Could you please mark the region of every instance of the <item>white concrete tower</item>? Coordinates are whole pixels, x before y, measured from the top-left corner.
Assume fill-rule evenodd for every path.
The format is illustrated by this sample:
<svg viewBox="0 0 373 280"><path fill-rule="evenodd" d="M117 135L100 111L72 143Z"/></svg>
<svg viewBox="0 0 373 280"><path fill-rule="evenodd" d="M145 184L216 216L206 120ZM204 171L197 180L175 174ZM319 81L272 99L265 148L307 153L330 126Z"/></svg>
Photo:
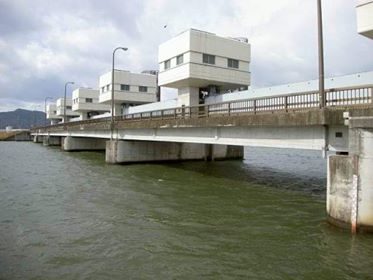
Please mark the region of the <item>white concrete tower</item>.
<svg viewBox="0 0 373 280"><path fill-rule="evenodd" d="M88 88L78 88L73 91L72 94L73 101L72 108L73 111L79 113L80 117L80 120L88 119L93 116L101 114L110 111L110 105L106 104L99 104L99 90Z"/></svg>
<svg viewBox="0 0 373 280"><path fill-rule="evenodd" d="M48 104L47 107L46 118L49 120L51 125L53 125L59 123L61 120L62 122L62 117L57 116L57 108L55 103L53 104Z"/></svg>
<svg viewBox="0 0 373 280"><path fill-rule="evenodd" d="M132 105L136 105L156 102L156 94L157 88L156 79L156 75L144 73L139 74L121 70L114 70L114 101L115 105L114 110L114 115L117 116L122 114L122 107L126 107ZM100 94L99 97L99 103L110 104L112 99L111 96L111 71L100 76L99 81Z"/></svg>
<svg viewBox="0 0 373 280"><path fill-rule="evenodd" d="M216 93L243 88L247 88L250 84L250 74L249 70L250 56L250 46L245 38L224 38L211 33L193 29L189 29L181 33L175 37L159 46L159 54L158 58L159 66L159 75L158 80L159 86L174 88L178 89L178 106L190 106L197 105L202 102L202 92Z"/></svg>
<svg viewBox="0 0 373 280"><path fill-rule="evenodd" d="M58 98L56 104L56 115L60 117L63 121L63 122L67 122L72 118L77 117L80 115L77 113L72 111L72 99L68 98L66 100L66 116L67 120L64 120L64 98Z"/></svg>
<svg viewBox="0 0 373 280"><path fill-rule="evenodd" d="M373 0L359 0L356 8L357 18L357 25L358 33L367 37L373 39Z"/></svg>

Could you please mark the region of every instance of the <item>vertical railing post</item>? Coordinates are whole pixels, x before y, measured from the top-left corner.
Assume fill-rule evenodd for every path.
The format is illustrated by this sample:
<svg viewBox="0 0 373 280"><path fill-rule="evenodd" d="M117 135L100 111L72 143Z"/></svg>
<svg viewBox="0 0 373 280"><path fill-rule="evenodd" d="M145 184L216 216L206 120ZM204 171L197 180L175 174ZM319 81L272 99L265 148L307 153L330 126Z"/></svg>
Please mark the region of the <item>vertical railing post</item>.
<svg viewBox="0 0 373 280"><path fill-rule="evenodd" d="M257 105L257 100L255 100L257 99L253 100L253 109L255 115L256 113L257 107L256 109Z"/></svg>
<svg viewBox="0 0 373 280"><path fill-rule="evenodd" d="M287 111L288 113L288 96L285 96L284 105L286 113Z"/></svg>
<svg viewBox="0 0 373 280"><path fill-rule="evenodd" d="M230 115L231 109L231 103L228 103L228 115Z"/></svg>
<svg viewBox="0 0 373 280"><path fill-rule="evenodd" d="M185 117L185 106L183 103L181 110L181 116L183 120Z"/></svg>
<svg viewBox="0 0 373 280"><path fill-rule="evenodd" d="M164 110L161 110L161 118L163 121Z"/></svg>

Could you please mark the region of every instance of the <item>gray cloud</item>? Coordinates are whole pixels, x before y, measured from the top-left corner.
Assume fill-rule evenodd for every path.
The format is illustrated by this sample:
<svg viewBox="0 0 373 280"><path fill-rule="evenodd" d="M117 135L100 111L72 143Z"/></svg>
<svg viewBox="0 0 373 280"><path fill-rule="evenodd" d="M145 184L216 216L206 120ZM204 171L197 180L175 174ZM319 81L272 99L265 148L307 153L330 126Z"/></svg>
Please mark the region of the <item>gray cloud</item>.
<svg viewBox="0 0 373 280"><path fill-rule="evenodd" d="M193 27L226 36L247 36L252 44L252 62L250 67L253 87L303 81L317 78L317 34L315 1L284 0L280 1L228 0L207 1L193 0L187 2L179 0L107 1L75 0L57 1L35 0L31 2L24 0L0 1L0 111L16 106L27 107L37 103L43 104L45 96L60 97L63 93L64 81L71 80L82 86L97 87L98 76L111 69L111 53L113 48L119 45L129 47L128 52L117 54L117 68L127 69L136 72L146 69L158 69L157 54L159 44L187 28ZM357 34L354 2L349 0L337 0L335 1L323 1L325 49L325 66L327 76L331 76L373 70L372 41Z"/></svg>

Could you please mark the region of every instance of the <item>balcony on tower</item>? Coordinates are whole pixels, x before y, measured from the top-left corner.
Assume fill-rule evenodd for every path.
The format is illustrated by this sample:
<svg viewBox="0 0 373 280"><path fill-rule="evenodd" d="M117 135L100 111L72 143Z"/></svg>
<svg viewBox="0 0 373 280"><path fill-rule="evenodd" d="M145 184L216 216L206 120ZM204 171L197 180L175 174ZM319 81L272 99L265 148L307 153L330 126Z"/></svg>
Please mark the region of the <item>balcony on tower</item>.
<svg viewBox="0 0 373 280"><path fill-rule="evenodd" d="M359 0L356 8L357 18L357 27L358 33L371 39L373 39L373 0Z"/></svg>

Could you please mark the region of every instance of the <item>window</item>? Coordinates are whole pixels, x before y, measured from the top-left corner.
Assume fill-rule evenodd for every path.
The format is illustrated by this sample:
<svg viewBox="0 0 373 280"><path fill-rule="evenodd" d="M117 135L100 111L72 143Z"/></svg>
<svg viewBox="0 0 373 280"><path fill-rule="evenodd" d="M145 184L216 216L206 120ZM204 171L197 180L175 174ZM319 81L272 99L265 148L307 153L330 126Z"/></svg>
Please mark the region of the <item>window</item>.
<svg viewBox="0 0 373 280"><path fill-rule="evenodd" d="M53 114L56 114L57 112L58 111L53 111Z"/></svg>
<svg viewBox="0 0 373 280"><path fill-rule="evenodd" d="M72 106L66 106L67 111L68 110L71 110L72 108Z"/></svg>
<svg viewBox="0 0 373 280"><path fill-rule="evenodd" d="M215 64L215 57L214 55L204 54L203 55L203 63L211 64Z"/></svg>
<svg viewBox="0 0 373 280"><path fill-rule="evenodd" d="M102 87L101 89L101 93L104 93L105 89L105 87Z"/></svg>
<svg viewBox="0 0 373 280"><path fill-rule="evenodd" d="M130 90L130 86L126 84L121 84L120 87L121 91L129 91Z"/></svg>
<svg viewBox="0 0 373 280"><path fill-rule="evenodd" d="M180 56L177 56L176 60L177 64L178 65L183 63L183 55L178 55Z"/></svg>
<svg viewBox="0 0 373 280"><path fill-rule="evenodd" d="M234 59L229 59L228 57L228 67L230 68L234 68L238 69L239 67L239 61Z"/></svg>
<svg viewBox="0 0 373 280"><path fill-rule="evenodd" d="M91 98L87 98L85 99L86 103L93 103L93 99Z"/></svg>
<svg viewBox="0 0 373 280"><path fill-rule="evenodd" d="M166 60L164 63L164 68L165 70L170 68L170 60Z"/></svg>
<svg viewBox="0 0 373 280"><path fill-rule="evenodd" d="M145 86L139 86L139 92L147 92L147 87Z"/></svg>
<svg viewBox="0 0 373 280"><path fill-rule="evenodd" d="M109 91L110 89L110 85L106 85L106 91Z"/></svg>

